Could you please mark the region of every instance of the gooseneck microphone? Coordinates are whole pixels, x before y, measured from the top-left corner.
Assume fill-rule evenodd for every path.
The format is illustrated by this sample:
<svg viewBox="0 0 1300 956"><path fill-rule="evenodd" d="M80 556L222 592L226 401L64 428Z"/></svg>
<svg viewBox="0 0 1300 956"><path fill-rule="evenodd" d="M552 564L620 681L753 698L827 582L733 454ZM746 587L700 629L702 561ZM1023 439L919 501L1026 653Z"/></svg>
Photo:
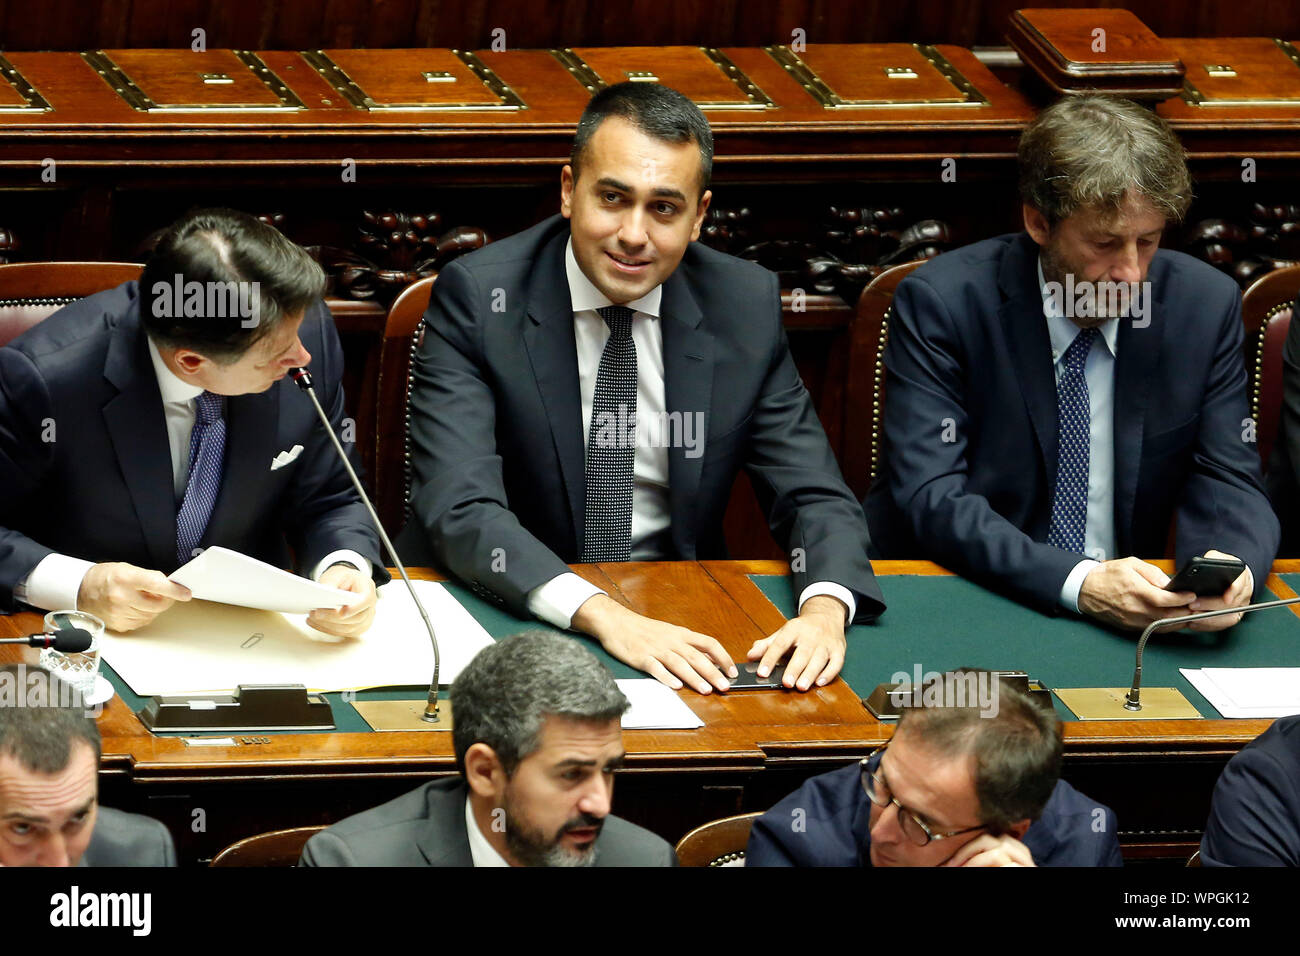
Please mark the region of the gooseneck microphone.
<svg viewBox="0 0 1300 956"><path fill-rule="evenodd" d="M0 645L9 644L23 644L44 649L51 649L63 653L80 653L89 650L93 642L92 634L78 627L20 637L0 639Z"/></svg>
<svg viewBox="0 0 1300 956"><path fill-rule="evenodd" d="M411 596L428 632L434 653L434 669L427 702L422 719L431 723L439 722L438 699L440 653L436 634L424 607L415 592L406 570L392 543L384 529L314 391L311 377L306 368L297 367L289 370L290 377L308 395L350 478L368 512L373 524L392 559Z"/></svg>
<svg viewBox="0 0 1300 956"><path fill-rule="evenodd" d="M1183 627L1192 622L1234 614L1242 614L1265 609L1288 606L1300 603L1300 597L1291 598L1221 609L1162 619L1153 622L1145 628L1137 644L1135 672L1130 690L1126 696L1124 709L1136 712L1142 709L1140 698L1143 654L1147 641L1155 631Z"/></svg>

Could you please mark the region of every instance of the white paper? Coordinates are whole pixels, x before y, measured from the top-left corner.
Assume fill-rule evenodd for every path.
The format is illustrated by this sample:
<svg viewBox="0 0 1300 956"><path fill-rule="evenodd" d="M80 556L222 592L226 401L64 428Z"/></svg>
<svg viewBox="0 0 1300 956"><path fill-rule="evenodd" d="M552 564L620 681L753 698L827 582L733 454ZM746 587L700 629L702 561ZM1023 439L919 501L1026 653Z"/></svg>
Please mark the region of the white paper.
<svg viewBox="0 0 1300 956"><path fill-rule="evenodd" d="M237 552L217 546L205 549L193 559L170 575L170 579L190 589L196 599L233 605L240 607L303 614L316 609L341 607L355 599L355 595L340 589L323 585Z"/></svg>
<svg viewBox="0 0 1300 956"><path fill-rule="evenodd" d="M200 601L178 602L144 628L124 634L107 631L102 638L102 656L140 696L232 693L239 684L302 684L312 691L322 692L399 685L426 685L432 679L433 653L428 634L403 583L398 579L381 587L374 624L363 637L339 639L307 627L305 615L292 615ZM441 652L440 684L450 684L480 649L492 643L492 638L449 592L436 582L412 582L436 631Z"/></svg>
<svg viewBox="0 0 1300 956"><path fill-rule="evenodd" d="M1274 668L1208 668L1198 669L1182 668L1179 672L1226 718L1275 718L1300 714L1300 667L1278 667Z"/></svg>
<svg viewBox="0 0 1300 956"><path fill-rule="evenodd" d="M623 715L621 725L623 729L693 729L705 724L672 689L654 679L620 679L615 682L631 703L630 709Z"/></svg>

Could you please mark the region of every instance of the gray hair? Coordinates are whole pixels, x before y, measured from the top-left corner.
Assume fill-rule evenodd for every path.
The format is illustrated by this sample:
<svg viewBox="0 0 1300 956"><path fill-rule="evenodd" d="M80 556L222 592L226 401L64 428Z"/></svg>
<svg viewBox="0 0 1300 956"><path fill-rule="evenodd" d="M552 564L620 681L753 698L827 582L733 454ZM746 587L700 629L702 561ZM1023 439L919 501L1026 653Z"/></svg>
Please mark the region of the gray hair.
<svg viewBox="0 0 1300 956"><path fill-rule="evenodd" d="M451 685L450 696L453 712L453 740L457 767L464 773L466 751L477 742L491 747L510 776L520 762L538 748L540 729L546 717L557 716L603 724L621 717L630 705L607 668L575 640L550 631L533 630L510 637L482 649Z"/></svg>
<svg viewBox="0 0 1300 956"><path fill-rule="evenodd" d="M28 771L45 774L57 774L68 766L74 741L81 740L92 748L97 764L101 751L101 737L95 721L88 716L83 707L61 705L60 701L81 699L71 688L44 668L21 664L0 665L0 687L6 687L16 695L11 699L10 693L0 693L0 755L11 755ZM25 697L30 693L35 696L36 686L43 683L39 702L35 704Z"/></svg>
<svg viewBox="0 0 1300 956"><path fill-rule="evenodd" d="M1066 97L1044 110L1023 130L1018 149L1019 190L1022 201L1040 211L1053 227L1082 207L1117 210L1130 190L1144 197L1165 214L1166 221L1181 222L1192 200L1192 190L1183 147L1167 122L1150 111L1126 99L1100 96Z"/></svg>

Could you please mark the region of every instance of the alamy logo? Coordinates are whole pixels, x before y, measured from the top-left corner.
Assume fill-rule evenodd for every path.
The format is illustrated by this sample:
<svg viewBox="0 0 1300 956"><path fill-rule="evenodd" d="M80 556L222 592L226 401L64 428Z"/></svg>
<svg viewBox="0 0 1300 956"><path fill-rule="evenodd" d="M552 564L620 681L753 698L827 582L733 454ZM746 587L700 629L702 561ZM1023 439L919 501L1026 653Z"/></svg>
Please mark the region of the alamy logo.
<svg viewBox="0 0 1300 956"><path fill-rule="evenodd" d="M186 281L182 274L175 274L172 282L156 281L151 291L154 297L152 307L153 315L158 318L239 318L243 328L257 327L260 317L260 283L256 281L206 282Z"/></svg>
<svg viewBox="0 0 1300 956"><path fill-rule="evenodd" d="M893 674L890 681L898 686L888 693L894 707L941 708L978 708L981 717L990 718L998 714L999 706L1000 682L988 671L947 672L923 671L921 664L914 664L912 675L901 671Z"/></svg>
<svg viewBox="0 0 1300 956"><path fill-rule="evenodd" d="M633 414L626 404L619 404L615 410L599 412L592 420L592 440L598 448L668 447L685 449L684 455L687 459L700 457L703 453L705 418L703 412L685 413L679 411L661 412L656 415Z"/></svg>
<svg viewBox="0 0 1300 956"><path fill-rule="evenodd" d="M1133 317L1135 328L1144 328L1150 324L1150 309L1151 295L1150 282L1075 281L1074 274L1066 274L1064 283L1053 281L1045 282L1044 289L1046 300L1055 314L1070 318L1100 318Z"/></svg>
<svg viewBox="0 0 1300 956"><path fill-rule="evenodd" d="M151 893L81 893L77 885L73 885L68 893L56 893L51 898L50 925L54 927L130 927L134 936L148 936L151 931Z"/></svg>

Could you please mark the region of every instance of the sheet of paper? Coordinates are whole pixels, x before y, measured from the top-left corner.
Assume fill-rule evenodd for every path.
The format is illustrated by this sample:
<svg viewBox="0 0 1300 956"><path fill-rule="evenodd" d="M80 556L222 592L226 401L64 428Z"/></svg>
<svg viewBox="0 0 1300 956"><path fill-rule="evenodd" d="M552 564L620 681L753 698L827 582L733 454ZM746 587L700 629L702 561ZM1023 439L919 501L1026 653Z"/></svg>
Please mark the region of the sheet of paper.
<svg viewBox="0 0 1300 956"><path fill-rule="evenodd" d="M303 684L311 691L335 691L387 686L426 685L432 679L433 655L428 634L403 583L397 579L380 588L375 622L367 633L358 639L338 639L307 627L305 615L292 615L200 601L177 603L145 627L127 634L105 633L102 644L104 658L139 696L230 693L240 684ZM450 684L480 649L493 642L490 636L440 583L415 581L415 587L437 632L441 654L440 684Z"/></svg>
<svg viewBox="0 0 1300 956"><path fill-rule="evenodd" d="M705 724L672 689L654 679L618 679L617 684L632 705L621 721L623 729L693 729Z"/></svg>
<svg viewBox="0 0 1300 956"><path fill-rule="evenodd" d="M343 590L323 585L237 552L217 546L205 549L192 560L170 575L170 579L189 588L197 599L242 607L303 614L318 608L338 608L350 602L354 596Z"/></svg>
<svg viewBox="0 0 1300 956"><path fill-rule="evenodd" d="M1179 669L1185 678L1226 718L1274 718L1300 714L1300 668L1292 667L1272 668L1229 668Z"/></svg>

